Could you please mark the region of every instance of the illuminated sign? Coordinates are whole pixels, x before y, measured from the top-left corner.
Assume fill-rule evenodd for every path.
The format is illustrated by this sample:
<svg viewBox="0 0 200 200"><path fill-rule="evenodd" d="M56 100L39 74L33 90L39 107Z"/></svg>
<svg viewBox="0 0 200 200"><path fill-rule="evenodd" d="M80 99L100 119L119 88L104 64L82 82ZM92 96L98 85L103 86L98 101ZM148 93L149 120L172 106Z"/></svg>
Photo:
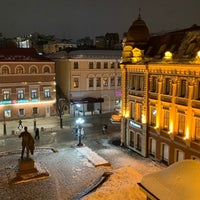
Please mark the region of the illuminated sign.
<svg viewBox="0 0 200 200"><path fill-rule="evenodd" d="M129 122L130 126L131 126L141 129L141 125L136 123L132 121Z"/></svg>

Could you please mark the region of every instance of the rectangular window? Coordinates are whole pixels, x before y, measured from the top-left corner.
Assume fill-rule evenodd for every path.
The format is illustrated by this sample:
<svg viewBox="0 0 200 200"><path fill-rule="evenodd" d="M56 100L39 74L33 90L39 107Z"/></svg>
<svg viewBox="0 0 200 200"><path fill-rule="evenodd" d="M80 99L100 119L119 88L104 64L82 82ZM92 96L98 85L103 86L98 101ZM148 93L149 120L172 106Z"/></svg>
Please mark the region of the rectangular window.
<svg viewBox="0 0 200 200"><path fill-rule="evenodd" d="M114 69L115 67L115 63L113 61L111 64L111 69Z"/></svg>
<svg viewBox="0 0 200 200"><path fill-rule="evenodd" d="M186 95L186 80L181 80L181 87L180 85L181 88L180 93L180 97L185 97Z"/></svg>
<svg viewBox="0 0 200 200"><path fill-rule="evenodd" d="M178 135L183 136L184 136L185 128L185 115L184 114L180 114L179 112L178 125Z"/></svg>
<svg viewBox="0 0 200 200"><path fill-rule="evenodd" d="M130 146L134 147L134 139L135 135L133 131L130 131Z"/></svg>
<svg viewBox="0 0 200 200"><path fill-rule="evenodd" d="M97 62L97 69L101 69L101 62Z"/></svg>
<svg viewBox="0 0 200 200"><path fill-rule="evenodd" d="M194 139L199 141L200 139L200 118L196 118L195 121L195 138Z"/></svg>
<svg viewBox="0 0 200 200"><path fill-rule="evenodd" d="M165 81L165 94L170 94L170 78L166 78Z"/></svg>
<svg viewBox="0 0 200 200"><path fill-rule="evenodd" d="M44 89L44 97L47 98L51 97L50 89L48 88L46 89Z"/></svg>
<svg viewBox="0 0 200 200"><path fill-rule="evenodd" d="M155 156L156 150L156 140L152 138L150 138L150 154L151 156Z"/></svg>
<svg viewBox="0 0 200 200"><path fill-rule="evenodd" d="M25 114L25 110L23 109L19 109L18 114L19 112L19 116L24 116Z"/></svg>
<svg viewBox="0 0 200 200"><path fill-rule="evenodd" d="M78 88L79 86L79 78L74 78L73 81L73 88Z"/></svg>
<svg viewBox="0 0 200 200"><path fill-rule="evenodd" d="M163 117L164 118L163 121L164 125L163 123L163 129L165 130L169 130L169 118L170 114L169 110L164 110Z"/></svg>
<svg viewBox="0 0 200 200"><path fill-rule="evenodd" d="M121 86L121 77L118 77L117 80L117 86Z"/></svg>
<svg viewBox="0 0 200 200"><path fill-rule="evenodd" d="M36 89L32 89L31 92L31 98L33 99L38 98L38 90Z"/></svg>
<svg viewBox="0 0 200 200"><path fill-rule="evenodd" d="M10 109L6 109L5 111L4 109L4 117L8 118L11 117L11 110Z"/></svg>
<svg viewBox="0 0 200 200"><path fill-rule="evenodd" d="M74 69L78 69L79 68L78 63L79 62L74 62Z"/></svg>
<svg viewBox="0 0 200 200"><path fill-rule="evenodd" d="M93 69L93 62L89 62L89 69Z"/></svg>
<svg viewBox="0 0 200 200"><path fill-rule="evenodd" d="M104 87L108 87L108 77L103 77L103 85Z"/></svg>
<svg viewBox="0 0 200 200"><path fill-rule="evenodd" d="M141 143L142 143L141 135L139 134L137 134L137 150L141 151L141 147L142 147Z"/></svg>
<svg viewBox="0 0 200 200"><path fill-rule="evenodd" d="M101 87L101 77L97 77L96 80L96 87Z"/></svg>
<svg viewBox="0 0 200 200"><path fill-rule="evenodd" d="M111 86L115 86L115 77L111 77L110 80L110 82Z"/></svg>
<svg viewBox="0 0 200 200"><path fill-rule="evenodd" d="M108 62L104 62L104 69L108 69Z"/></svg>
<svg viewBox="0 0 200 200"><path fill-rule="evenodd" d="M144 78L143 76L139 76L139 80L137 81L139 81L138 86L138 90L144 90L143 86Z"/></svg>
<svg viewBox="0 0 200 200"><path fill-rule="evenodd" d="M24 90L20 89L18 90L17 91L17 98L20 99L24 99Z"/></svg>
<svg viewBox="0 0 200 200"><path fill-rule="evenodd" d="M135 86L136 88L135 83L135 75L131 75L130 78L130 88L131 90L135 90Z"/></svg>
<svg viewBox="0 0 200 200"><path fill-rule="evenodd" d="M38 113L38 108L37 107L33 107L33 115L39 114Z"/></svg>
<svg viewBox="0 0 200 200"><path fill-rule="evenodd" d="M4 90L3 93L3 100L10 100L10 91L6 90Z"/></svg>
<svg viewBox="0 0 200 200"><path fill-rule="evenodd" d="M89 87L93 87L94 85L94 78L89 78Z"/></svg>
<svg viewBox="0 0 200 200"><path fill-rule="evenodd" d="M136 113L135 114L136 118L135 119L139 122L141 122L142 118L142 105L138 103L136 105Z"/></svg>
<svg viewBox="0 0 200 200"><path fill-rule="evenodd" d="M156 108L152 107L151 106L150 118L150 122L152 126L156 126L156 112L157 114Z"/></svg>
<svg viewBox="0 0 200 200"><path fill-rule="evenodd" d="M158 78L154 77L152 79L152 92L156 92L157 90L157 79Z"/></svg>

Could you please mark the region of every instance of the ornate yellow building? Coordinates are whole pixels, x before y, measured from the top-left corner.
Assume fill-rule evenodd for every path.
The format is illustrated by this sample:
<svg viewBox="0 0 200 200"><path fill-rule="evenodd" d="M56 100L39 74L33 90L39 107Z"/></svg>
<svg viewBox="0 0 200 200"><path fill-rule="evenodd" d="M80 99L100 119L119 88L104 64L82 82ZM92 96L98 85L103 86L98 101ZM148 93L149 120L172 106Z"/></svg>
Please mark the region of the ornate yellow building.
<svg viewBox="0 0 200 200"><path fill-rule="evenodd" d="M121 135L121 143L129 148L145 157L150 157L155 160L162 162L168 165L180 160L187 159L200 159L200 26L194 25L188 29L167 33L163 35L150 36L146 25L139 15L138 19L134 21L128 32L126 37L123 42L123 49L121 66L122 74L122 112Z"/></svg>

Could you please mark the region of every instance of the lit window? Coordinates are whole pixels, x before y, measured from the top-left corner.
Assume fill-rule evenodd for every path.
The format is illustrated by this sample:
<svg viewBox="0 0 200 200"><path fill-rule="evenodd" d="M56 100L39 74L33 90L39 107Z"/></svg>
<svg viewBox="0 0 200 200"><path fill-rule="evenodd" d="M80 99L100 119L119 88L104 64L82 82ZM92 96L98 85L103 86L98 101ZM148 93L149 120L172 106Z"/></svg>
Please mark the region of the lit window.
<svg viewBox="0 0 200 200"><path fill-rule="evenodd" d="M10 91L6 90L4 90L3 93L3 100L10 100Z"/></svg>
<svg viewBox="0 0 200 200"><path fill-rule="evenodd" d="M169 110L164 110L163 117L163 129L165 130L169 130L169 118L170 114Z"/></svg>
<svg viewBox="0 0 200 200"><path fill-rule="evenodd" d="M156 109L152 107L151 109L150 116L150 120L152 121L150 121L152 126L156 126L156 113L157 113Z"/></svg>
<svg viewBox="0 0 200 200"><path fill-rule="evenodd" d="M32 89L31 92L31 98L33 99L38 98L38 93L37 89Z"/></svg>
<svg viewBox="0 0 200 200"><path fill-rule="evenodd" d="M20 89L17 91L17 98L20 99L24 99L24 90Z"/></svg>
<svg viewBox="0 0 200 200"><path fill-rule="evenodd" d="M5 111L4 109L4 117L8 118L11 117L11 110L10 109L6 109Z"/></svg>
<svg viewBox="0 0 200 200"><path fill-rule="evenodd" d="M185 128L185 115L184 114L180 114L179 112L178 123L178 134L182 136L184 136Z"/></svg>
<svg viewBox="0 0 200 200"><path fill-rule="evenodd" d="M73 88L78 88L79 86L79 79L78 78L74 78L73 81Z"/></svg>
<svg viewBox="0 0 200 200"><path fill-rule="evenodd" d="M23 68L21 67L17 67L16 69L16 73L19 74L23 74Z"/></svg>
<svg viewBox="0 0 200 200"><path fill-rule="evenodd" d="M2 70L2 74L9 74L9 68L7 67L3 67Z"/></svg>
<svg viewBox="0 0 200 200"><path fill-rule="evenodd" d="M48 88L46 89L44 89L44 97L47 98L51 97L50 89Z"/></svg>
<svg viewBox="0 0 200 200"><path fill-rule="evenodd" d="M108 77L103 77L103 86L106 87L108 86Z"/></svg>
<svg viewBox="0 0 200 200"><path fill-rule="evenodd" d="M200 140L200 118L196 118L195 121L195 138L193 139L197 140Z"/></svg>

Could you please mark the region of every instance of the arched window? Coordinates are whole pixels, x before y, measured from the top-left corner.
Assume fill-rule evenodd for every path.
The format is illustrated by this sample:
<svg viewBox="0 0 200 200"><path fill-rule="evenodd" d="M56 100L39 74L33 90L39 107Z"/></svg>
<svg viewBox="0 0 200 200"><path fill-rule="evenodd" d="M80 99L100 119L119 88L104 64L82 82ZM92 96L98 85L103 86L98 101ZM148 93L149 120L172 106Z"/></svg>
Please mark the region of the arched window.
<svg viewBox="0 0 200 200"><path fill-rule="evenodd" d="M43 73L50 73L50 70L48 66L45 66L43 70Z"/></svg>
<svg viewBox="0 0 200 200"><path fill-rule="evenodd" d="M9 68L5 66L3 67L2 68L2 74L9 74Z"/></svg>
<svg viewBox="0 0 200 200"><path fill-rule="evenodd" d="M23 68L20 66L19 65L16 69L16 73L19 74L23 74Z"/></svg>
<svg viewBox="0 0 200 200"><path fill-rule="evenodd" d="M33 65L30 69L30 73L33 74L37 73L37 68L34 66Z"/></svg>

